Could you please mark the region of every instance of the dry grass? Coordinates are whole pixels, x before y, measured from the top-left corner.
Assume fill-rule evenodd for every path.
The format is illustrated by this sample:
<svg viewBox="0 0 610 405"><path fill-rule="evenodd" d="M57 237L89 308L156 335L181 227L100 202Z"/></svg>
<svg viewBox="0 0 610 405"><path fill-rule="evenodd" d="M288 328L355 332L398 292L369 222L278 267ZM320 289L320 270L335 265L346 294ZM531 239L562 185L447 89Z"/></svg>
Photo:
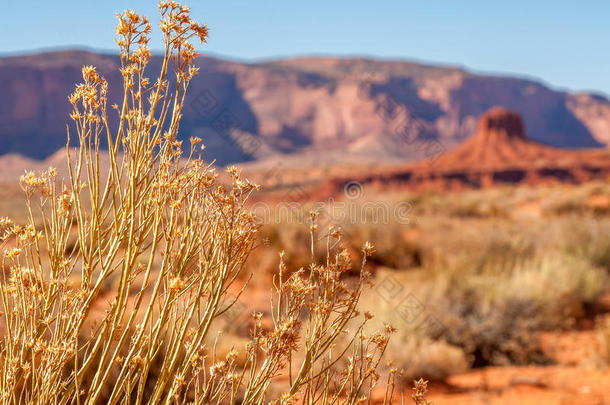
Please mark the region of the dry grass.
<svg viewBox="0 0 610 405"><path fill-rule="evenodd" d="M151 54L147 47L151 26L146 18L130 11L120 14L117 29L124 83L123 103L112 107L118 116L117 132L112 132L106 104L108 84L91 65L83 68L83 81L69 98L74 108L71 117L80 142L75 154L67 145L68 180L59 179L55 168L22 176L21 185L26 195L27 219L24 226L5 218L0 221L3 248L1 289L3 334L0 349L0 391L3 403L55 404L138 403L258 404L262 403L351 404L363 401L380 378L378 368L394 328L386 325L378 332L367 333L370 314L360 314L356 307L370 280L363 268L373 249L364 243L358 270L352 270L352 258L344 248L340 231L318 232L315 212L310 215L311 265L289 273L281 256L275 278L269 320L259 313L251 314L252 330L241 347L230 347L212 332L217 321L234 303L228 291L238 289L237 299L248 286L238 281L255 243L258 228L245 202L257 187L241 177L236 168L229 168L230 185L219 184L213 169L200 160L200 139L191 139L191 154L183 160L181 143L176 141L185 95L197 69L191 64L197 54L190 40L206 41L207 28L191 19L187 8L172 1L161 1L159 6L165 51L160 76L151 80L144 74ZM109 151L108 172L100 170L100 138L105 137ZM282 375L287 383L286 389L273 395L270 385ZM324 239L324 253L317 255L314 240ZM422 403L425 384L420 381L416 401ZM386 381L392 388L397 370L391 370ZM342 274L358 274L353 282L345 283Z"/></svg>

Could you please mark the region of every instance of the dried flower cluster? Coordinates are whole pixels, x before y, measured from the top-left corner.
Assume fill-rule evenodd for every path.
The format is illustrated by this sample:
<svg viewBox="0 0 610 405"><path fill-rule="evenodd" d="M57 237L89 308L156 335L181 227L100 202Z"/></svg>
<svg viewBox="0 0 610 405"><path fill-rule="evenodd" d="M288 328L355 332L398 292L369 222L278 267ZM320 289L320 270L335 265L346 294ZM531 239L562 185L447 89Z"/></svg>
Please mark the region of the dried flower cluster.
<svg viewBox="0 0 610 405"><path fill-rule="evenodd" d="M422 379L418 380L414 381L413 392L412 397L416 405L431 405L431 402L424 397L428 390L427 386L428 382Z"/></svg>
<svg viewBox="0 0 610 405"><path fill-rule="evenodd" d="M262 327L262 314L254 314L251 340L243 349L246 362L237 364L237 348L220 360L207 344L213 322L227 309L222 302L254 246L257 226L246 205L249 195L258 187L242 179L237 169L230 167L231 185L220 185L213 169L202 161L195 148L202 139L192 138L190 157L182 160L182 144L177 138L186 92L197 70L192 64L197 54L190 40L206 41L207 27L192 21L188 8L170 0L159 2L165 51L159 75L154 81L144 75L151 55L148 45L151 26L147 18L129 10L118 16L117 30L124 90L121 104L112 106L118 115L117 131L112 131L108 114L108 82L90 65L82 69L83 81L69 98L73 108L71 115L80 142L76 153L67 145L69 178L59 181L55 168L40 174L28 173L21 178L30 216L27 226L20 226L7 219L0 219L0 241L3 245L1 290L0 395L2 403L153 404L178 402L259 404L264 402L321 404L361 402L379 378L377 370L393 328L365 337L364 326L371 316L358 314L356 305L369 279L364 271L354 286L348 286L342 276L350 266L350 255L339 247L341 236L338 230L328 232L327 261L287 275L283 259L276 279L271 328ZM268 386L279 375L288 375L290 387L280 398L268 398ZM102 173L100 162L101 138L108 144L109 168ZM363 249L363 264L374 249L368 243ZM314 212L312 216L312 242L317 229Z"/></svg>

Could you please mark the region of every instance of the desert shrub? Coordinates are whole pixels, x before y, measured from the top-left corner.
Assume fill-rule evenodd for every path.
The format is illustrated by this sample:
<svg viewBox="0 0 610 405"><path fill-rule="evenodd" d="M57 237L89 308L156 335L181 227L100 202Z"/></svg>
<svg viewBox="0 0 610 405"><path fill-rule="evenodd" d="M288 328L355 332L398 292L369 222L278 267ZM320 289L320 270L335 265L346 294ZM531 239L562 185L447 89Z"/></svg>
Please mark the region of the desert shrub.
<svg viewBox="0 0 610 405"><path fill-rule="evenodd" d="M541 308L530 301L508 300L500 303L492 308L472 305L475 298L471 296L470 301L464 302L459 300L450 302L451 309L445 308L445 312L441 319L447 327L446 340L462 348L467 354L472 367L477 367L489 365L501 365L539 363L546 361L535 338L535 333L550 326L540 315Z"/></svg>
<svg viewBox="0 0 610 405"><path fill-rule="evenodd" d="M436 291L428 296L432 307L445 326L445 339L450 343L463 348L470 355L473 366L539 363L547 361L540 350L537 335L538 331L569 327L575 319L583 315L583 304L592 302L600 296L607 284L607 275L605 271L583 260L568 256L544 256L525 260L508 267L485 267L472 271L440 271L435 279Z"/></svg>
<svg viewBox="0 0 610 405"><path fill-rule="evenodd" d="M359 246L367 240L376 240L376 249L368 260L372 265L397 269L406 269L414 267L418 267L422 265L422 254L421 247L415 242L408 239L404 234L408 227L394 223L389 224L375 225L368 224L353 226L346 226L347 232L349 232L349 240L352 250L356 250L358 245Z"/></svg>
<svg viewBox="0 0 610 405"><path fill-rule="evenodd" d="M413 198L414 204L414 213L417 215L446 215L458 218L506 218L509 210L511 201L509 197L512 192L512 188L500 188L496 189L468 191L452 195L446 194L425 194L421 196Z"/></svg>
<svg viewBox="0 0 610 405"><path fill-rule="evenodd" d="M589 261L594 265L610 270L610 240L607 236L610 231L610 223L607 219L595 218L579 218L565 227L570 227L570 237L565 243L564 249L574 255Z"/></svg>
<svg viewBox="0 0 610 405"><path fill-rule="evenodd" d="M526 255L510 258L492 242L489 250L483 247L477 252L472 246L461 255L449 250L446 258L429 263L420 271L398 273L387 270L378 272L375 293L367 296L362 305L380 318L397 326L398 332L388 349L396 366L405 370L405 375L410 376L408 371L432 379L445 377L471 367L494 365L545 363L549 361L541 350L538 333L542 331L567 328L585 315L588 304L595 302L608 286L606 269L594 265L589 259L560 252L534 251ZM408 356L400 355L403 350ZM472 240L476 246L479 240Z"/></svg>
<svg viewBox="0 0 610 405"><path fill-rule="evenodd" d="M236 168L228 168L229 182L222 185L212 167L201 159L200 139L190 139L190 156L182 158L182 144L177 138L186 93L197 70L192 64L197 53L190 40L206 41L207 28L191 19L188 9L172 1L160 1L161 27L165 49L159 77L150 80L145 73L151 54L147 46L151 26L147 19L130 10L120 14L117 30L124 89L122 104L113 106L119 118L112 126L107 112L108 84L92 65L82 68L83 79L69 99L73 107L71 117L80 143L75 151L67 147L68 180L59 179L54 167L42 173L28 173L21 178L30 220L23 227L7 219L0 219L3 275L0 285L3 332L0 347L0 392L3 403L180 403L185 402L258 404L264 401L353 404L369 391L378 379L377 369L394 328L386 325L381 332L363 333L369 317L360 315L356 307L369 278L362 270L373 248L365 244L359 276L348 286L341 275L351 270L351 261L338 232L326 235L326 243L333 246L319 262L311 243L312 265L290 273L281 259L276 279L268 328L263 326L262 314L252 314L252 329L247 342L240 341L242 355L218 343L211 334L212 326L234 303L226 295L239 276L256 242L257 225L245 202L257 187L241 177ZM289 385L277 398L268 396L269 385L276 377L288 374ZM357 325L344 346L335 347L339 336L344 336L348 323ZM108 145L108 166L100 165L102 138ZM317 240L316 213L311 214L310 240ZM332 367L347 353L351 355L341 370ZM333 380L337 389L331 391L327 382Z"/></svg>
<svg viewBox="0 0 610 405"><path fill-rule="evenodd" d="M544 189L544 198L541 205L544 213L549 216L573 215L581 217L585 216L606 217L610 211L610 206L608 198L608 186L606 182L594 181L589 183L577 186L571 185L557 185L553 187L548 187Z"/></svg>
<svg viewBox="0 0 610 405"><path fill-rule="evenodd" d="M464 350L458 346L452 345L443 340L435 340L425 336L409 336L402 334L399 329L398 335L393 338L387 350L388 356L394 359L402 359L393 361L396 367L400 367L403 371L399 381L406 385L415 378L424 378L435 381L443 381L449 376L467 371L470 366L469 360ZM409 353L408 358L403 357L405 353Z"/></svg>
<svg viewBox="0 0 610 405"><path fill-rule="evenodd" d="M570 195L572 196L559 198L556 200L551 200L543 206L544 212L550 215L556 215L558 216L572 214L579 215L583 214L586 210L586 203L581 196Z"/></svg>

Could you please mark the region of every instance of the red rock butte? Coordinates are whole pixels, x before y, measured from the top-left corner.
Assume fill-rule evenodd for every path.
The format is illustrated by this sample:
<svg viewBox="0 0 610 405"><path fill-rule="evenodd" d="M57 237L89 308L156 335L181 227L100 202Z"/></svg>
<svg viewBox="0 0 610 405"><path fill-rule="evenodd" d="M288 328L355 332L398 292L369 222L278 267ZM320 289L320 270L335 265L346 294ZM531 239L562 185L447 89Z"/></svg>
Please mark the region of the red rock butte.
<svg viewBox="0 0 610 405"><path fill-rule="evenodd" d="M495 107L482 116L478 124L477 134L482 134L488 138L499 140L507 140L511 138L516 138L525 139L524 126L521 117L518 113L507 110L501 107Z"/></svg>
<svg viewBox="0 0 610 405"><path fill-rule="evenodd" d="M509 183L537 184L551 182L580 183L595 179L608 179L610 175L610 152L606 149L560 149L544 145L527 139L523 122L519 114L501 107L494 107L480 117L476 133L456 148L443 154L400 167L369 173L353 180L374 184L384 188L401 186L414 189L439 189L446 190L470 188L480 188Z"/></svg>

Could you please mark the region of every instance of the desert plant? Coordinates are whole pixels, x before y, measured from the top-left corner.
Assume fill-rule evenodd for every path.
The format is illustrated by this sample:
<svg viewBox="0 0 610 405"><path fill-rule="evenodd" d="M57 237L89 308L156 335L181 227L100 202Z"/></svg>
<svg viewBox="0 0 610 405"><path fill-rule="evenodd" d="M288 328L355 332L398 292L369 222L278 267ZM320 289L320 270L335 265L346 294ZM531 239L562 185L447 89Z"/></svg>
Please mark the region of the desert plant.
<svg viewBox="0 0 610 405"><path fill-rule="evenodd" d="M430 401L426 400L425 395L428 390L427 385L427 381L423 380L424 379L420 379L416 381L415 380L414 384L412 397L416 405L431 405Z"/></svg>
<svg viewBox="0 0 610 405"><path fill-rule="evenodd" d="M289 274L280 261L270 328L263 328L260 314L254 314L254 329L245 350L245 364L236 362L237 353L231 350L224 359L217 359L214 348L207 345L212 323L228 309L225 299L253 248L257 226L245 203L257 186L242 178L236 168L229 168L230 184L221 184L211 166L200 159L200 139L191 138L189 158L182 158L182 144L177 138L186 92L198 69L192 65L197 54L191 40L206 41L207 27L191 20L189 9L172 1L159 2L164 51L159 77L151 81L145 73L151 54L147 46L151 29L148 19L130 10L119 15L117 31L124 88L121 105L112 105L119 118L114 127L107 112L108 84L92 65L82 68L83 81L69 98L79 143L75 153L67 143L68 180L60 180L54 168L40 174L28 173L20 180L26 195L29 224L20 227L8 219L1 219L3 253L1 289L3 333L0 349L0 388L2 403L63 404L127 403L150 404L178 402L259 404L263 401L317 403L356 403L378 381L377 369L393 327L365 336L363 326L370 317L360 315L355 307L369 279L362 270L357 281L349 287L341 275L351 267L348 253L342 248L332 248L341 241L338 231L328 232L326 261ZM268 398L267 391L273 379L287 373L290 386L281 398ZM102 138L108 144L108 168L100 163ZM348 324L355 326L346 345L337 346L338 337L345 335ZM364 245L362 267L373 248ZM335 367L346 354L350 355L343 370ZM41 213L41 225L36 226L35 211ZM311 241L318 228L311 223Z"/></svg>

